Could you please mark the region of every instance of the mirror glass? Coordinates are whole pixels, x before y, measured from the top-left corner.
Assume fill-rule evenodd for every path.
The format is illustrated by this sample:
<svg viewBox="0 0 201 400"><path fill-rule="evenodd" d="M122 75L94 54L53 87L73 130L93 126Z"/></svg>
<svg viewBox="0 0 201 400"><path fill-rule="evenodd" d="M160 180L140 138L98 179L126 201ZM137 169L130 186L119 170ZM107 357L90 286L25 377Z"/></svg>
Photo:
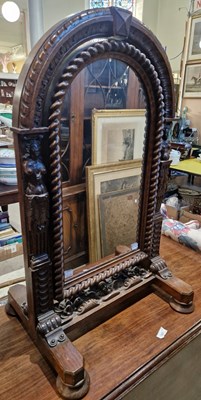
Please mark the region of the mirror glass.
<svg viewBox="0 0 201 400"><path fill-rule="evenodd" d="M73 81L63 103L61 127L62 178L64 187L77 187L82 184L86 187L87 196L86 200L88 213L87 217L88 235L89 261L95 261L114 252L115 247L120 244L137 248L136 238L140 183L141 175L145 121L145 105L143 91L135 74L125 63L114 58L97 60L85 67ZM70 222L68 211L64 212L64 243L71 230L66 228ZM69 247L69 243L65 242L63 247Z"/></svg>
<svg viewBox="0 0 201 400"><path fill-rule="evenodd" d="M143 90L134 72L124 63L116 59L103 59L89 64L74 80L70 90L67 91L62 112L61 127L62 166L62 178L63 182L68 182L70 178L69 174L70 142L70 132L75 124L75 118L78 118L77 113L82 116L83 127L79 127L83 130L83 167L92 164L92 110L130 110L145 109L145 104ZM130 155L122 155L121 159L130 159L143 157L141 153L138 157L130 153ZM71 106L74 101L76 105L75 109ZM83 178L85 175L85 169L83 168ZM126 137L125 139L125 154L126 152ZM102 128L102 123L100 120L100 128ZM107 124L112 124L110 119ZM117 160L111 159L111 163ZM124 123L126 126L126 117Z"/></svg>

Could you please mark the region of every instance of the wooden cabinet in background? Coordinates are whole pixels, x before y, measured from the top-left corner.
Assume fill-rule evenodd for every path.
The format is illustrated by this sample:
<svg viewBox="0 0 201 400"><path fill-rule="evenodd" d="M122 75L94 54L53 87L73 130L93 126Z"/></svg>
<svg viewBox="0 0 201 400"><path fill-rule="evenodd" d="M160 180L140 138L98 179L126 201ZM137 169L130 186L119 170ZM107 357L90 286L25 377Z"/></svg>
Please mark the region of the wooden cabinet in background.
<svg viewBox="0 0 201 400"><path fill-rule="evenodd" d="M13 105L13 97L16 85L17 84L18 74L4 73L0 73L0 103Z"/></svg>

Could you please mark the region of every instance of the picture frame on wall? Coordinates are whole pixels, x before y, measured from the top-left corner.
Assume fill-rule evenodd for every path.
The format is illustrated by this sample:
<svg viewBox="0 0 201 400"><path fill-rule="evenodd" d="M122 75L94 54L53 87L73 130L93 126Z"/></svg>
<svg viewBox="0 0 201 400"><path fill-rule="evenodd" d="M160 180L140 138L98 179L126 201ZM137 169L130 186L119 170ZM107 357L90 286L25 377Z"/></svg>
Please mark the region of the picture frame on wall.
<svg viewBox="0 0 201 400"><path fill-rule="evenodd" d="M201 16L197 16L193 17L191 23L190 36L189 45L187 61L196 61L200 60L201 62Z"/></svg>
<svg viewBox="0 0 201 400"><path fill-rule="evenodd" d="M184 98L200 98L201 96L201 63L199 64L188 64L186 65L185 74L184 86L183 95Z"/></svg>
<svg viewBox="0 0 201 400"><path fill-rule="evenodd" d="M95 165L104 164L113 162L126 161L134 159L142 159L145 126L145 109L111 110L100 110L92 109L92 164Z"/></svg>
<svg viewBox="0 0 201 400"><path fill-rule="evenodd" d="M142 164L141 160L130 160L128 161L99 165L90 166L86 167L87 202L88 228L89 250L89 258L90 262L94 262L102 258L101 241L100 214L99 211L99 196L110 193L115 193L126 190L134 191L139 190L140 184ZM120 223L124 224L126 222L121 215L118 215ZM118 213L118 208L115 212Z"/></svg>

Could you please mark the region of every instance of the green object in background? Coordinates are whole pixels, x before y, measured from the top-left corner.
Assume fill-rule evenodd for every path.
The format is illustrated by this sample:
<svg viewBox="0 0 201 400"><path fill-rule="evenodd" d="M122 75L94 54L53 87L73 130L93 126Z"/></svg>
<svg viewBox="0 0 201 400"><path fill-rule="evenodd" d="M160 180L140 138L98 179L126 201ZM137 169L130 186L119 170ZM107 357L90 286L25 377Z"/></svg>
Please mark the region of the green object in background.
<svg viewBox="0 0 201 400"><path fill-rule="evenodd" d="M0 112L0 116L3 116L4 117L12 120L12 113L5 113L7 112L4 113Z"/></svg>
<svg viewBox="0 0 201 400"><path fill-rule="evenodd" d="M0 112L0 122L1 122L6 125L6 126L10 128L12 125L12 113L6 112Z"/></svg>

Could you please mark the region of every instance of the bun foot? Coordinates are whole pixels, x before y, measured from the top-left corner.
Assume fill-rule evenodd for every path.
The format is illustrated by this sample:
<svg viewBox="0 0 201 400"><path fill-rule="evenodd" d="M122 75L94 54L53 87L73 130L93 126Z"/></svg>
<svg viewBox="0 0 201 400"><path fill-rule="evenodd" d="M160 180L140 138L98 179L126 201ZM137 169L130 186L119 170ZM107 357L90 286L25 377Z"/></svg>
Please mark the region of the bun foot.
<svg viewBox="0 0 201 400"><path fill-rule="evenodd" d="M5 312L6 310L7 315L14 317L17 315L14 309L13 308L9 303L8 301L5 306Z"/></svg>
<svg viewBox="0 0 201 400"><path fill-rule="evenodd" d="M178 312L185 314L192 313L194 310L194 306L193 302L189 302L188 304L180 302L172 298L169 302L171 308Z"/></svg>
<svg viewBox="0 0 201 400"><path fill-rule="evenodd" d="M83 398L86 394L88 392L89 388L90 381L88 373L85 370L84 374L84 378L81 382L74 386L68 385L63 382L59 375L58 376L56 382L56 384L57 390L62 397L66 399L73 400L75 400Z"/></svg>

